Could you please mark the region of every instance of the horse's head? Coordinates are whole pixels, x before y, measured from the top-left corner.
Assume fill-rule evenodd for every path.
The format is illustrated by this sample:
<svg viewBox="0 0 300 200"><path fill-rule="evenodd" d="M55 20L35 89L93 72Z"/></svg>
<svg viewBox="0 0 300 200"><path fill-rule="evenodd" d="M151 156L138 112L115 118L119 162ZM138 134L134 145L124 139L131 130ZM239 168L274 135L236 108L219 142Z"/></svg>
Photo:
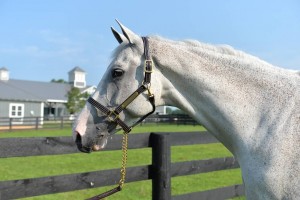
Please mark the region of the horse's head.
<svg viewBox="0 0 300 200"><path fill-rule="evenodd" d="M123 35L119 33L112 28L112 31L115 37L120 44L113 54L112 61L108 67L94 94L89 99L85 106L78 117L73 128L73 136L79 149L84 152L96 151L104 148L110 135L116 132L120 127L124 130L129 132L132 125L142 117L154 111L154 98L152 94L159 96L160 92L158 84L155 76L151 75L153 65L152 61L148 62L144 62L151 58L146 58L148 55L146 46L148 42L147 39L140 37L118 22L122 30ZM151 92L150 90L151 83Z"/></svg>

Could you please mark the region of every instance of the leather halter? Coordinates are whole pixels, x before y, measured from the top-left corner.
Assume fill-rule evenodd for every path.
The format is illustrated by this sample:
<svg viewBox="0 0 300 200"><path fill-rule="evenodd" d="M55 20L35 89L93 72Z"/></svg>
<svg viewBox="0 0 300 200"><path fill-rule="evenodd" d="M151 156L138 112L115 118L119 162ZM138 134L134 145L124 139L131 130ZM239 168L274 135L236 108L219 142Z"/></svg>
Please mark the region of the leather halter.
<svg viewBox="0 0 300 200"><path fill-rule="evenodd" d="M146 37L142 37L142 38L144 45L144 54L145 58L144 69L144 79L142 85L134 92L121 104L113 110L111 110L97 101L91 97L87 100L88 102L102 112L109 120L118 124L124 131L124 132L129 133L132 129L135 126L141 122L155 111L155 101L154 94L152 94L150 90L151 80L151 74L153 70L153 62L150 56L149 51L149 45L148 38ZM152 111L142 117L136 122L133 125L129 126L122 120L120 119L119 114L124 110L141 94L146 91L148 92L148 99L152 106Z"/></svg>
<svg viewBox="0 0 300 200"><path fill-rule="evenodd" d="M150 90L151 80L151 74L153 70L153 62L149 54L149 43L147 37L142 37L144 45L144 54L145 58L144 71L145 75L141 86L134 92L120 105L113 110L111 110L95 100L91 96L88 100L89 103L104 113L109 120L118 124L124 131L122 146L123 155L122 157L121 178L117 187L93 197L87 200L97 200L102 199L122 190L123 185L125 181L126 172L127 152L127 147L128 141L127 137L128 133L132 130L132 128L141 122L147 117L155 111L155 101L154 94L152 94ZM136 122L131 126L129 126L123 121L119 118L119 114L141 94L146 91L148 91L148 99L152 106L152 111L142 117Z"/></svg>

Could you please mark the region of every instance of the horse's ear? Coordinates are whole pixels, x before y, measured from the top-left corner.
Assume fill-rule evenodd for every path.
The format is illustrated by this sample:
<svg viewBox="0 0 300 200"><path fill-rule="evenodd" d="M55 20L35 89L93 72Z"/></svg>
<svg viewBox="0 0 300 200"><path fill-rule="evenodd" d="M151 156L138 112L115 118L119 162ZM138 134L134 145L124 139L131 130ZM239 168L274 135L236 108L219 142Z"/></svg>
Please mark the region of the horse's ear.
<svg viewBox="0 0 300 200"><path fill-rule="evenodd" d="M112 27L111 28L112 32L115 37L119 43L120 44L125 40L127 39L124 37L125 36L119 33Z"/></svg>
<svg viewBox="0 0 300 200"><path fill-rule="evenodd" d="M129 29L123 25L117 20L116 20L120 27L124 36L125 36L129 43L133 44L135 41L139 41L137 40L141 38Z"/></svg>

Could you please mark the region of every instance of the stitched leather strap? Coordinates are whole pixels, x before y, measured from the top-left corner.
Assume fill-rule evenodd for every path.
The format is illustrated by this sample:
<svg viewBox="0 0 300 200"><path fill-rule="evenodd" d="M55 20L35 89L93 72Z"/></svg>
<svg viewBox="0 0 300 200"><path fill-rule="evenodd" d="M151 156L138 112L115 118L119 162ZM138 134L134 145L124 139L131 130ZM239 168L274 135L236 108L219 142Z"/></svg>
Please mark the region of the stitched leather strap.
<svg viewBox="0 0 300 200"><path fill-rule="evenodd" d="M144 84L150 84L151 82L151 75L153 68L153 61L151 59L149 51L149 42L147 37L142 37L142 38L144 45L144 49L145 63L145 67L144 72L145 70Z"/></svg>
<svg viewBox="0 0 300 200"><path fill-rule="evenodd" d="M87 200L98 200L103 199L113 194L122 190L123 189L119 186L116 186L118 187L112 189L108 191L93 197L86 199Z"/></svg>

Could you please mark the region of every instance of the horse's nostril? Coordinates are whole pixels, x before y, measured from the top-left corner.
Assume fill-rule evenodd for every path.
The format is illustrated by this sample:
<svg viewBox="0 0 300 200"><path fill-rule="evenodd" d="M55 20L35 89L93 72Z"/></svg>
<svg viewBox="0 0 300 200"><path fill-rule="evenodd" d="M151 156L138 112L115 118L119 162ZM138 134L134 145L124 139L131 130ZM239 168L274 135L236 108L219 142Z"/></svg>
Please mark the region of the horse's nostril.
<svg viewBox="0 0 300 200"><path fill-rule="evenodd" d="M86 153L90 153L92 150L92 148L83 146L82 144L82 140L81 135L77 132L76 138L76 142L75 140L78 149L82 152Z"/></svg>
<svg viewBox="0 0 300 200"><path fill-rule="evenodd" d="M81 136L77 131L76 135L76 139L75 141L76 143L78 148L82 148L82 143Z"/></svg>

